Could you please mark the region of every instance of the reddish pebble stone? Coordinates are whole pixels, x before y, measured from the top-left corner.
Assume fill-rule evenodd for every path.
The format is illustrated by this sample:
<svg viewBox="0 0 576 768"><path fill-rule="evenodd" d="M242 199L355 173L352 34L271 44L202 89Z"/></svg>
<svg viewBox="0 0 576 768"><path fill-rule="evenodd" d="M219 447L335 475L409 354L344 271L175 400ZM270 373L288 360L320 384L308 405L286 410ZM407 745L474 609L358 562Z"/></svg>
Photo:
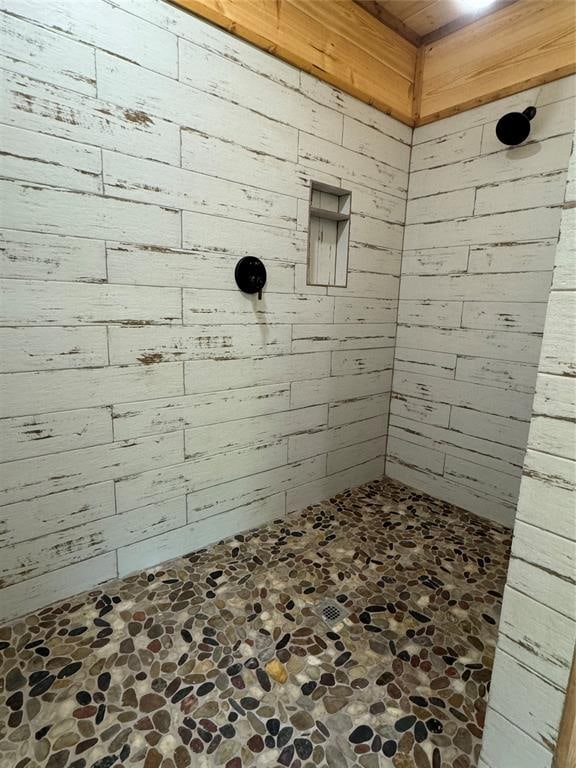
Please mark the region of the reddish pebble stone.
<svg viewBox="0 0 576 768"><path fill-rule="evenodd" d="M191 694L182 700L180 707L181 711L185 714L189 714L195 707L198 701L195 695Z"/></svg>
<svg viewBox="0 0 576 768"><path fill-rule="evenodd" d="M93 746L98 743L98 738L92 738L78 744L75 749L75 753L79 755L80 754Z"/></svg>
<svg viewBox="0 0 576 768"><path fill-rule="evenodd" d="M214 733L217 731L217 727L212 721L205 718L203 718L199 720L199 725L207 731Z"/></svg>
<svg viewBox="0 0 576 768"><path fill-rule="evenodd" d="M144 621L146 617L145 613L141 611L138 611L133 614L133 619L140 622Z"/></svg>
<svg viewBox="0 0 576 768"><path fill-rule="evenodd" d="M204 750L204 745L202 741L198 738L195 738L191 740L190 745L190 749L195 753L200 753Z"/></svg>
<svg viewBox="0 0 576 768"><path fill-rule="evenodd" d="M241 676L235 676L230 679L232 684L236 689L241 690L245 689L245 685L244 681Z"/></svg>
<svg viewBox="0 0 576 768"><path fill-rule="evenodd" d="M369 752L371 747L367 744L359 744L354 747L354 749L355 753L359 754L363 754Z"/></svg>
<svg viewBox="0 0 576 768"><path fill-rule="evenodd" d="M147 645L147 649L153 653L158 653L161 649L162 647L160 641L156 638Z"/></svg>
<svg viewBox="0 0 576 768"><path fill-rule="evenodd" d="M254 753L258 753L262 751L264 747L263 741L260 735L256 734L250 738L247 743L248 748Z"/></svg>
<svg viewBox="0 0 576 768"><path fill-rule="evenodd" d="M242 768L242 762L240 758L238 757L234 757L226 763L225 768Z"/></svg>
<svg viewBox="0 0 576 768"><path fill-rule="evenodd" d="M432 665L430 661L425 660L420 663L420 667L424 672L428 672L432 669Z"/></svg>
<svg viewBox="0 0 576 768"><path fill-rule="evenodd" d="M96 714L97 710L96 706L90 705L86 705L88 706L81 707L74 710L73 715L76 719L83 719L92 717Z"/></svg>
<svg viewBox="0 0 576 768"><path fill-rule="evenodd" d="M458 675L457 670L453 667L449 667L445 670L445 674L449 676L450 677L454 677Z"/></svg>
<svg viewBox="0 0 576 768"><path fill-rule="evenodd" d="M150 718L148 716L137 721L134 726L136 730L152 730L154 726Z"/></svg>

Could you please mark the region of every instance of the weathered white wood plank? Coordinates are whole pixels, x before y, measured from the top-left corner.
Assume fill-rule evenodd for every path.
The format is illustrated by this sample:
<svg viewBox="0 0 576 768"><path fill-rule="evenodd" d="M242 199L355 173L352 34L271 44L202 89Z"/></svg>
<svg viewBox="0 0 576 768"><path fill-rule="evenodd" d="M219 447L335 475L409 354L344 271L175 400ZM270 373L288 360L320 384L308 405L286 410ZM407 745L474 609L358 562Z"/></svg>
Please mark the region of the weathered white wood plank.
<svg viewBox="0 0 576 768"><path fill-rule="evenodd" d="M573 413L569 418L541 415L534 413L530 423L529 446L535 450L572 460L576 454L576 420Z"/></svg>
<svg viewBox="0 0 576 768"><path fill-rule="evenodd" d="M394 349L391 347L382 349L360 350L356 351L350 350L332 352L332 357L331 374L335 376L342 375L360 373L367 373L392 369L394 358Z"/></svg>
<svg viewBox="0 0 576 768"><path fill-rule="evenodd" d="M217 516L188 524L138 543L121 547L118 551L118 563L119 575L123 576L136 571L202 548L228 537L233 536L252 528L256 528L285 516L285 501L284 494L279 493L264 499L258 500L248 505L241 506Z"/></svg>
<svg viewBox="0 0 576 768"><path fill-rule="evenodd" d="M116 556L115 552L111 552L55 571L50 573L9 586L2 591L2 600L0 604L0 616L3 620L7 621L34 611L44 607L55 601L60 600L73 594L78 594L102 582L112 579L117 575Z"/></svg>
<svg viewBox="0 0 576 768"><path fill-rule="evenodd" d="M443 275L466 272L467 268L469 246L454 246L449 248L418 249L414 251L404 250L402 261L402 275Z"/></svg>
<svg viewBox="0 0 576 768"><path fill-rule="evenodd" d="M96 96L96 77L93 51L89 46L65 37L4 12L0 21L0 67L4 70L8 70L91 96Z"/></svg>
<svg viewBox="0 0 576 768"><path fill-rule="evenodd" d="M72 527L78 527L97 520L102 520L115 514L115 503L113 481L107 481L26 501L0 507L0 547L7 547L26 540L32 536L39 538Z"/></svg>
<svg viewBox="0 0 576 768"><path fill-rule="evenodd" d="M549 299L543 338L539 368L539 372L567 376L576 376L576 361L574 357L574 328L576 328L576 291L552 291Z"/></svg>
<svg viewBox="0 0 576 768"><path fill-rule="evenodd" d="M466 274L410 276L403 276L401 287L401 300L461 300L474 302L480 297L490 297L491 301L509 301L512 295L517 302L546 302L549 293L550 281L549 276L540 272L527 272L520 274Z"/></svg>
<svg viewBox="0 0 576 768"><path fill-rule="evenodd" d="M384 472L384 458L380 457L363 463L291 489L286 494L287 513L298 512L310 505L316 504L346 490L371 481L381 479Z"/></svg>
<svg viewBox="0 0 576 768"><path fill-rule="evenodd" d="M544 206L554 206L561 205L564 199L566 173L564 169L558 172L546 173L531 177L523 178L520 183L516 180L482 186L476 190L474 214L479 215L537 208Z"/></svg>
<svg viewBox="0 0 576 768"><path fill-rule="evenodd" d="M260 300L257 294L245 294L237 290L212 290L185 288L183 292L183 323L188 325L249 324L257 323L264 327L273 324L298 324L331 323L334 312L334 299L327 296L288 294L273 294L265 286Z"/></svg>
<svg viewBox="0 0 576 768"><path fill-rule="evenodd" d="M336 427L304 431L302 433L289 438L289 461L298 461L315 455L324 454L340 448L378 438L383 438L387 430L387 419L383 416L378 416L373 418Z"/></svg>
<svg viewBox="0 0 576 768"><path fill-rule="evenodd" d="M0 498L4 505L111 479L116 479L149 469L174 464L183 460L183 436L181 432L73 450L46 456L15 461L0 465Z"/></svg>
<svg viewBox="0 0 576 768"><path fill-rule="evenodd" d="M545 415L557 419L573 420L576 413L576 379L571 377L557 376L539 373L537 378L536 391L533 407L534 415ZM576 450L571 458L576 459Z"/></svg>
<svg viewBox="0 0 576 768"><path fill-rule="evenodd" d="M155 244L180 247L180 212L167 208L80 192L40 187L3 179L0 183L0 200L5 201L0 210L0 224L4 227L11 227L24 230L28 229L55 234L70 235L101 239L126 240L137 243Z"/></svg>
<svg viewBox="0 0 576 768"><path fill-rule="evenodd" d="M410 199L407 204L406 211L406 226L416 224L451 220L471 216L474 211L474 204L476 193L475 188L460 190Z"/></svg>
<svg viewBox="0 0 576 768"><path fill-rule="evenodd" d="M388 436L387 449L386 454L388 459L397 464L403 465L409 468L414 468L435 474L442 475L444 469L445 455L441 449L432 448L412 442L408 442L400 438L396 432L391 431Z"/></svg>
<svg viewBox="0 0 576 768"><path fill-rule="evenodd" d="M471 408L452 406L450 418L450 428L463 434L493 441L502 445L514 447L524 450L528 437L530 423L526 420L520 420L487 412L479 411Z"/></svg>
<svg viewBox="0 0 576 768"><path fill-rule="evenodd" d="M576 247L574 244L576 241L576 206L563 209L562 213L560 229L560 235L556 251L556 255L554 263L553 288L556 290L576 290Z"/></svg>
<svg viewBox="0 0 576 768"><path fill-rule="evenodd" d="M544 239L539 241L523 242L505 242L500 244L471 246L468 269L470 273L544 272L553 270L556 245L556 239Z"/></svg>
<svg viewBox="0 0 576 768"><path fill-rule="evenodd" d="M500 714L490 707L487 716L482 744L481 760L478 768L500 768L503 755L507 759L506 768L552 768L552 753L541 743L537 741ZM509 685L508 680L504 684Z"/></svg>
<svg viewBox="0 0 576 768"><path fill-rule="evenodd" d="M103 521L88 522L79 527L65 529L45 536L20 543L3 550L0 568L0 574L7 585L20 582L106 553L121 547L148 539L184 525L186 521L186 498L182 496L158 504L154 504L110 517Z"/></svg>
<svg viewBox="0 0 576 768"><path fill-rule="evenodd" d="M362 325L340 324L335 324L329 325L300 325L294 326L292 336L292 352L313 352L331 350L365 349L377 347L394 346L395 324L391 323L376 324L368 323Z"/></svg>
<svg viewBox="0 0 576 768"><path fill-rule="evenodd" d="M520 482L520 476L517 477L447 454L444 472L445 477L453 480L457 483L475 490L481 494L489 495L514 504L518 497Z"/></svg>
<svg viewBox="0 0 576 768"><path fill-rule="evenodd" d="M500 360L494 360L477 357L470 357L458 356L457 361L455 378L459 380L473 382L489 386L515 390L527 393L533 393L535 389L537 366Z"/></svg>
<svg viewBox="0 0 576 768"><path fill-rule="evenodd" d="M208 51L183 40L180 45L180 64L179 77L181 81L200 91L207 92L233 103L239 102L254 112L267 115L272 119L325 138L330 141L339 142L342 134L342 118L327 108L311 102L295 89L251 71L236 62Z"/></svg>
<svg viewBox="0 0 576 768"><path fill-rule="evenodd" d="M399 287L400 282L399 278L386 273L382 274L372 272L349 270L347 283L346 287L328 287L328 295L333 296L342 296L385 299L397 301L398 297Z"/></svg>
<svg viewBox="0 0 576 768"><path fill-rule="evenodd" d="M4 0L2 6L34 23L115 54L119 57L173 77L177 77L178 69L177 60L178 56L177 39L174 35L116 7L103 2L79 3L70 3L65 0L54 0L48 7L31 0L18 0L14 3Z"/></svg>
<svg viewBox="0 0 576 768"><path fill-rule="evenodd" d="M209 359L185 363L185 391L190 394L224 390L232 390L236 388L276 384L330 375L330 352L325 352L304 354L286 355L272 355L264 357L233 359Z"/></svg>
<svg viewBox="0 0 576 768"><path fill-rule="evenodd" d="M297 486L315 481L325 475L326 456L318 456L299 462L289 464L220 484L188 494L187 498L188 510L188 522L194 522L203 518L221 514L223 512L290 489Z"/></svg>
<svg viewBox="0 0 576 768"><path fill-rule="evenodd" d="M561 209L557 207L547 207L469 217L440 222L413 224L406 227L405 238L405 247L410 250L432 245L436 247L485 244L514 240L520 231L525 239L541 239L553 237L558 231Z"/></svg>
<svg viewBox="0 0 576 768"><path fill-rule="evenodd" d="M124 439L161 432L169 432L190 427L211 424L219 424L239 418L259 417L264 414L288 410L290 397L290 385L285 383L244 388L206 394L195 394L172 398L164 398L115 405L113 409L114 428L116 439ZM224 432L227 427L220 427Z"/></svg>
<svg viewBox="0 0 576 768"><path fill-rule="evenodd" d="M226 459L225 473L223 477L222 457L218 455L163 467L157 463L154 469L121 480L116 483L117 512L129 510L146 503L155 503L178 495L208 488L223 480L230 481L281 466L287 463L287 440L278 443L258 445L229 452ZM171 435L159 436L165 438Z"/></svg>
<svg viewBox="0 0 576 768"><path fill-rule="evenodd" d="M105 366L108 362L106 327L61 327L56 333L51 327L21 328L0 328L0 347L3 353L0 359L0 373L35 371L57 369Z"/></svg>
<svg viewBox="0 0 576 768"><path fill-rule="evenodd" d="M174 396L183 394L182 364L175 363L158 366L118 366L89 369L62 370L4 374L0 378L0 417L23 416L33 413L46 413L60 410L90 407L130 401L135 397L142 399Z"/></svg>
<svg viewBox="0 0 576 768"><path fill-rule="evenodd" d="M0 130L0 139L2 143L2 154L0 164L0 173L5 177L52 186L57 186L79 191L102 192L101 161L101 153L98 148L69 141L53 136L48 136L31 131L19 129L11 126L1 125Z"/></svg>
<svg viewBox="0 0 576 768"><path fill-rule="evenodd" d="M390 392L386 393L363 397L347 399L329 404L329 427L337 426L382 415L386 417L389 411L390 397Z"/></svg>
<svg viewBox="0 0 576 768"><path fill-rule="evenodd" d="M139 363L144 366L160 362L217 358L249 357L254 355L273 354L287 354L290 350L290 325L278 325L263 327L256 325L225 325L221 326L187 326L109 327L110 358L112 364Z"/></svg>
<svg viewBox="0 0 576 768"><path fill-rule="evenodd" d="M225 180L199 174L189 170L106 151L103 158L105 193L113 198L129 199L151 204L195 211L254 222L261 222L279 227L294 228L296 217L296 200L288 196ZM180 241L161 243L165 245L180 245ZM129 237L115 237L131 241Z"/></svg>
<svg viewBox="0 0 576 768"><path fill-rule="evenodd" d="M574 617L576 608L576 542L518 520L515 527L508 577L508 584L523 593L571 619Z"/></svg>
<svg viewBox="0 0 576 768"><path fill-rule="evenodd" d="M574 517L574 500L576 492L576 463L571 459L566 459L538 452L529 447L526 453L518 503L518 519L570 539L576 538L576 521Z"/></svg>
<svg viewBox="0 0 576 768"><path fill-rule="evenodd" d="M327 378L293 382L291 386L291 407L296 408L332 402L387 392L390 390L391 380L391 371L341 376L332 376Z"/></svg>
<svg viewBox="0 0 576 768"><path fill-rule="evenodd" d="M346 178L342 178L342 187L351 192L351 213L367 216L391 223L404 225L406 201L395 195L362 186Z"/></svg>
<svg viewBox="0 0 576 768"><path fill-rule="evenodd" d="M209 255L228 255L237 259L247 255L256 256L266 261L277 260L300 264L306 264L307 239L305 233L271 226L264 223L254 223L184 211L183 216L183 244L186 249Z"/></svg>
<svg viewBox="0 0 576 768"><path fill-rule="evenodd" d="M404 228L401 224L389 223L367 215L357 215L351 216L350 225L350 240L354 243L362 244L383 249L401 251L402 245ZM375 269L367 263L360 263L352 248L351 261L355 268L370 271L385 271L382 269ZM377 253L376 258L381 261L388 257L388 252L381 255ZM393 272L400 274L399 263L398 269ZM397 261L400 255L395 254Z"/></svg>
<svg viewBox="0 0 576 768"><path fill-rule="evenodd" d="M506 302L484 301L468 301L464 303L462 318L462 327L496 330L507 330L542 334L546 312L546 301L530 302L512 301Z"/></svg>
<svg viewBox="0 0 576 768"><path fill-rule="evenodd" d="M380 299L364 299L340 297L336 297L334 311L334 323L338 324L353 323L395 323L397 312L397 301L390 299L386 300Z"/></svg>
<svg viewBox="0 0 576 768"><path fill-rule="evenodd" d="M111 409L106 407L100 407L29 416L0 419L0 461L8 461L27 458L113 442Z"/></svg>
<svg viewBox="0 0 576 768"><path fill-rule="evenodd" d="M230 451L260 443L272 443L288 437L289 453L289 461L295 461L309 456L290 456L290 442L298 438L293 436L315 435L327 427L328 405L322 405L309 408L291 410L278 413L267 413L256 418L244 418L243 409L239 409L237 415L242 417L229 422L223 430L221 422L185 430L185 459L194 459L213 454L226 454Z"/></svg>
<svg viewBox="0 0 576 768"><path fill-rule="evenodd" d="M77 282L73 283L18 280L0 280L0 326L51 325L70 325L94 323L140 325L182 323L181 292L179 288L157 288L145 286L97 284Z"/></svg>
<svg viewBox="0 0 576 768"><path fill-rule="evenodd" d="M412 173L426 169L443 166L477 157L480 153L482 137L482 126L475 126L465 130L444 135L438 138L423 142L415 145L412 150L410 169Z"/></svg>
<svg viewBox="0 0 576 768"><path fill-rule="evenodd" d="M396 385L394 383L390 406L391 423L396 421L399 418L403 418L444 427L448 426L450 419L451 406L447 404L430 401L408 396L397 391Z"/></svg>
<svg viewBox="0 0 576 768"><path fill-rule="evenodd" d="M0 80L0 94L3 107L3 121L10 125L104 148L175 163L179 163L180 149L180 133L177 125L157 117L152 117L142 110L126 107L124 98L116 104L103 100L102 95L96 99L17 74L7 74Z"/></svg>
<svg viewBox="0 0 576 768"><path fill-rule="evenodd" d="M384 457L386 453L386 439L383 435L375 439L338 449L330 452L327 457L327 474L332 475L355 466L359 464L363 464L376 458Z"/></svg>
<svg viewBox="0 0 576 768"><path fill-rule="evenodd" d="M299 150L299 159L302 165L309 168L313 171L328 171L338 176L350 179L358 184L402 197L406 194L408 180L407 173L348 149L321 138L304 133L300 135Z"/></svg>
<svg viewBox="0 0 576 768"><path fill-rule="evenodd" d="M415 327L399 325L397 332L397 346L402 347L488 358L536 364L539 359L541 338L532 334L512 333L496 331L484 331L472 329L448 329Z"/></svg>
<svg viewBox="0 0 576 768"><path fill-rule="evenodd" d="M499 628L498 645L500 649L534 672L555 685L566 689L576 637L576 621L563 616L550 608L507 586L505 590ZM529 615L530 621L525 620Z"/></svg>
<svg viewBox="0 0 576 768"><path fill-rule="evenodd" d="M5 229L0 232L0 274L6 278L100 282L106 281L106 267L105 244L101 241Z"/></svg>
<svg viewBox="0 0 576 768"><path fill-rule="evenodd" d="M342 138L342 146L407 172L410 162L410 148L405 144L388 136L380 131L348 116L344 116L344 124ZM321 133L310 131L324 138L330 138ZM338 142L338 136L332 140Z"/></svg>
<svg viewBox="0 0 576 768"><path fill-rule="evenodd" d="M435 326L440 327L459 327L462 314L462 302L458 301L420 300L401 300L398 309L398 322L407 325Z"/></svg>
<svg viewBox="0 0 576 768"><path fill-rule="evenodd" d="M457 357L456 355L439 352L434 352L423 350L399 348L396 346L394 356L394 366L395 370L411 373L420 374L427 374L438 377L451 379L455 377L455 372Z"/></svg>
<svg viewBox="0 0 576 768"><path fill-rule="evenodd" d="M297 160L297 130L231 102L224 102L216 96L196 90L186 84L160 75L103 53L97 52L96 56L99 96L134 112L157 116L174 124L247 147L285 158ZM221 119L225 108L226 120Z"/></svg>

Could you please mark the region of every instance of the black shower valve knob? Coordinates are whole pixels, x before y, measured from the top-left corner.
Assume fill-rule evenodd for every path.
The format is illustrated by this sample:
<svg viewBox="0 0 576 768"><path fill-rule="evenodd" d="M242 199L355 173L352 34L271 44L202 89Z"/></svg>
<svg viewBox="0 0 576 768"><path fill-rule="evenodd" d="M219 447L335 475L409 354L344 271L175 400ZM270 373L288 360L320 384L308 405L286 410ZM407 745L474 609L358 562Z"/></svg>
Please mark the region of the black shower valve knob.
<svg viewBox="0 0 576 768"><path fill-rule="evenodd" d="M240 259L237 263L235 269L235 280L240 290L246 293L251 294L257 293L260 300L262 297L262 290L266 283L267 275L265 266L258 257L247 256Z"/></svg>

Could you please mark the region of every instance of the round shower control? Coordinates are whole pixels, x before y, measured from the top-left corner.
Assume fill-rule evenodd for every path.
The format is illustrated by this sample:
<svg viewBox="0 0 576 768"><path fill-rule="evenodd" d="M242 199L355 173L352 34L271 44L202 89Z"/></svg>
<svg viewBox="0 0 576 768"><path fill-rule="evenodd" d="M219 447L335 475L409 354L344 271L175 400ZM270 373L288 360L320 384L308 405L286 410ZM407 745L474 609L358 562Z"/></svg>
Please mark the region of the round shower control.
<svg viewBox="0 0 576 768"><path fill-rule="evenodd" d="M257 293L260 300L262 296L262 290L266 283L267 275L265 266L259 258L250 256L246 256L239 260L235 269L235 280L240 290L246 293L251 294Z"/></svg>

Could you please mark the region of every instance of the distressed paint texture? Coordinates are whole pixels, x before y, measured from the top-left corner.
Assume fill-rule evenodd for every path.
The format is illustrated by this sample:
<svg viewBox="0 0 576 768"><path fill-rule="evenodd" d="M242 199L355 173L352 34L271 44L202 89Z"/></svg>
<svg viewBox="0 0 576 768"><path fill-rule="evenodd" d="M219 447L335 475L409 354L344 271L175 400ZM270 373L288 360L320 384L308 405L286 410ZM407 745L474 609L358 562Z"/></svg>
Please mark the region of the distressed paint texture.
<svg viewBox="0 0 576 768"><path fill-rule="evenodd" d="M413 139L403 253L386 469L388 475L471 511L509 525L513 524L531 415L536 376L560 222L575 118L574 76L416 129ZM550 300L558 305L554 329L550 315L543 354L550 357L550 373L574 372L574 364L564 358L573 336L574 322L568 322L568 299L560 292ZM507 149L495 139L495 121L500 115L534 102L539 107L528 143ZM549 443L551 422L536 421L531 429L540 428L541 440ZM556 267L568 279L570 261L565 253ZM575 233L564 220L564 243L568 243ZM552 399L567 397L558 393Z"/></svg>
<svg viewBox="0 0 576 768"><path fill-rule="evenodd" d="M576 307L576 242L573 237L576 208L576 155L573 149L555 259L553 282L547 311L526 455L523 469L508 579L503 604L482 756L488 768L550 768L576 640L576 510L574 502L576 490L576 346L574 338L575 324L568 319Z"/></svg>
<svg viewBox="0 0 576 768"><path fill-rule="evenodd" d="M0 383L0 586L0 619L11 618L108 578L150 565L312 503L383 474L411 134L410 128L161 0L42 4L23 0L2 1L2 157L0 255L0 339L3 350ZM307 203L311 178L353 191L349 286L346 290L306 287ZM260 256L267 265L268 283L261 301L238 293L233 277L235 262L244 255ZM201 519L207 534L195 543L180 533ZM267 512L255 517L241 511L252 503Z"/></svg>

